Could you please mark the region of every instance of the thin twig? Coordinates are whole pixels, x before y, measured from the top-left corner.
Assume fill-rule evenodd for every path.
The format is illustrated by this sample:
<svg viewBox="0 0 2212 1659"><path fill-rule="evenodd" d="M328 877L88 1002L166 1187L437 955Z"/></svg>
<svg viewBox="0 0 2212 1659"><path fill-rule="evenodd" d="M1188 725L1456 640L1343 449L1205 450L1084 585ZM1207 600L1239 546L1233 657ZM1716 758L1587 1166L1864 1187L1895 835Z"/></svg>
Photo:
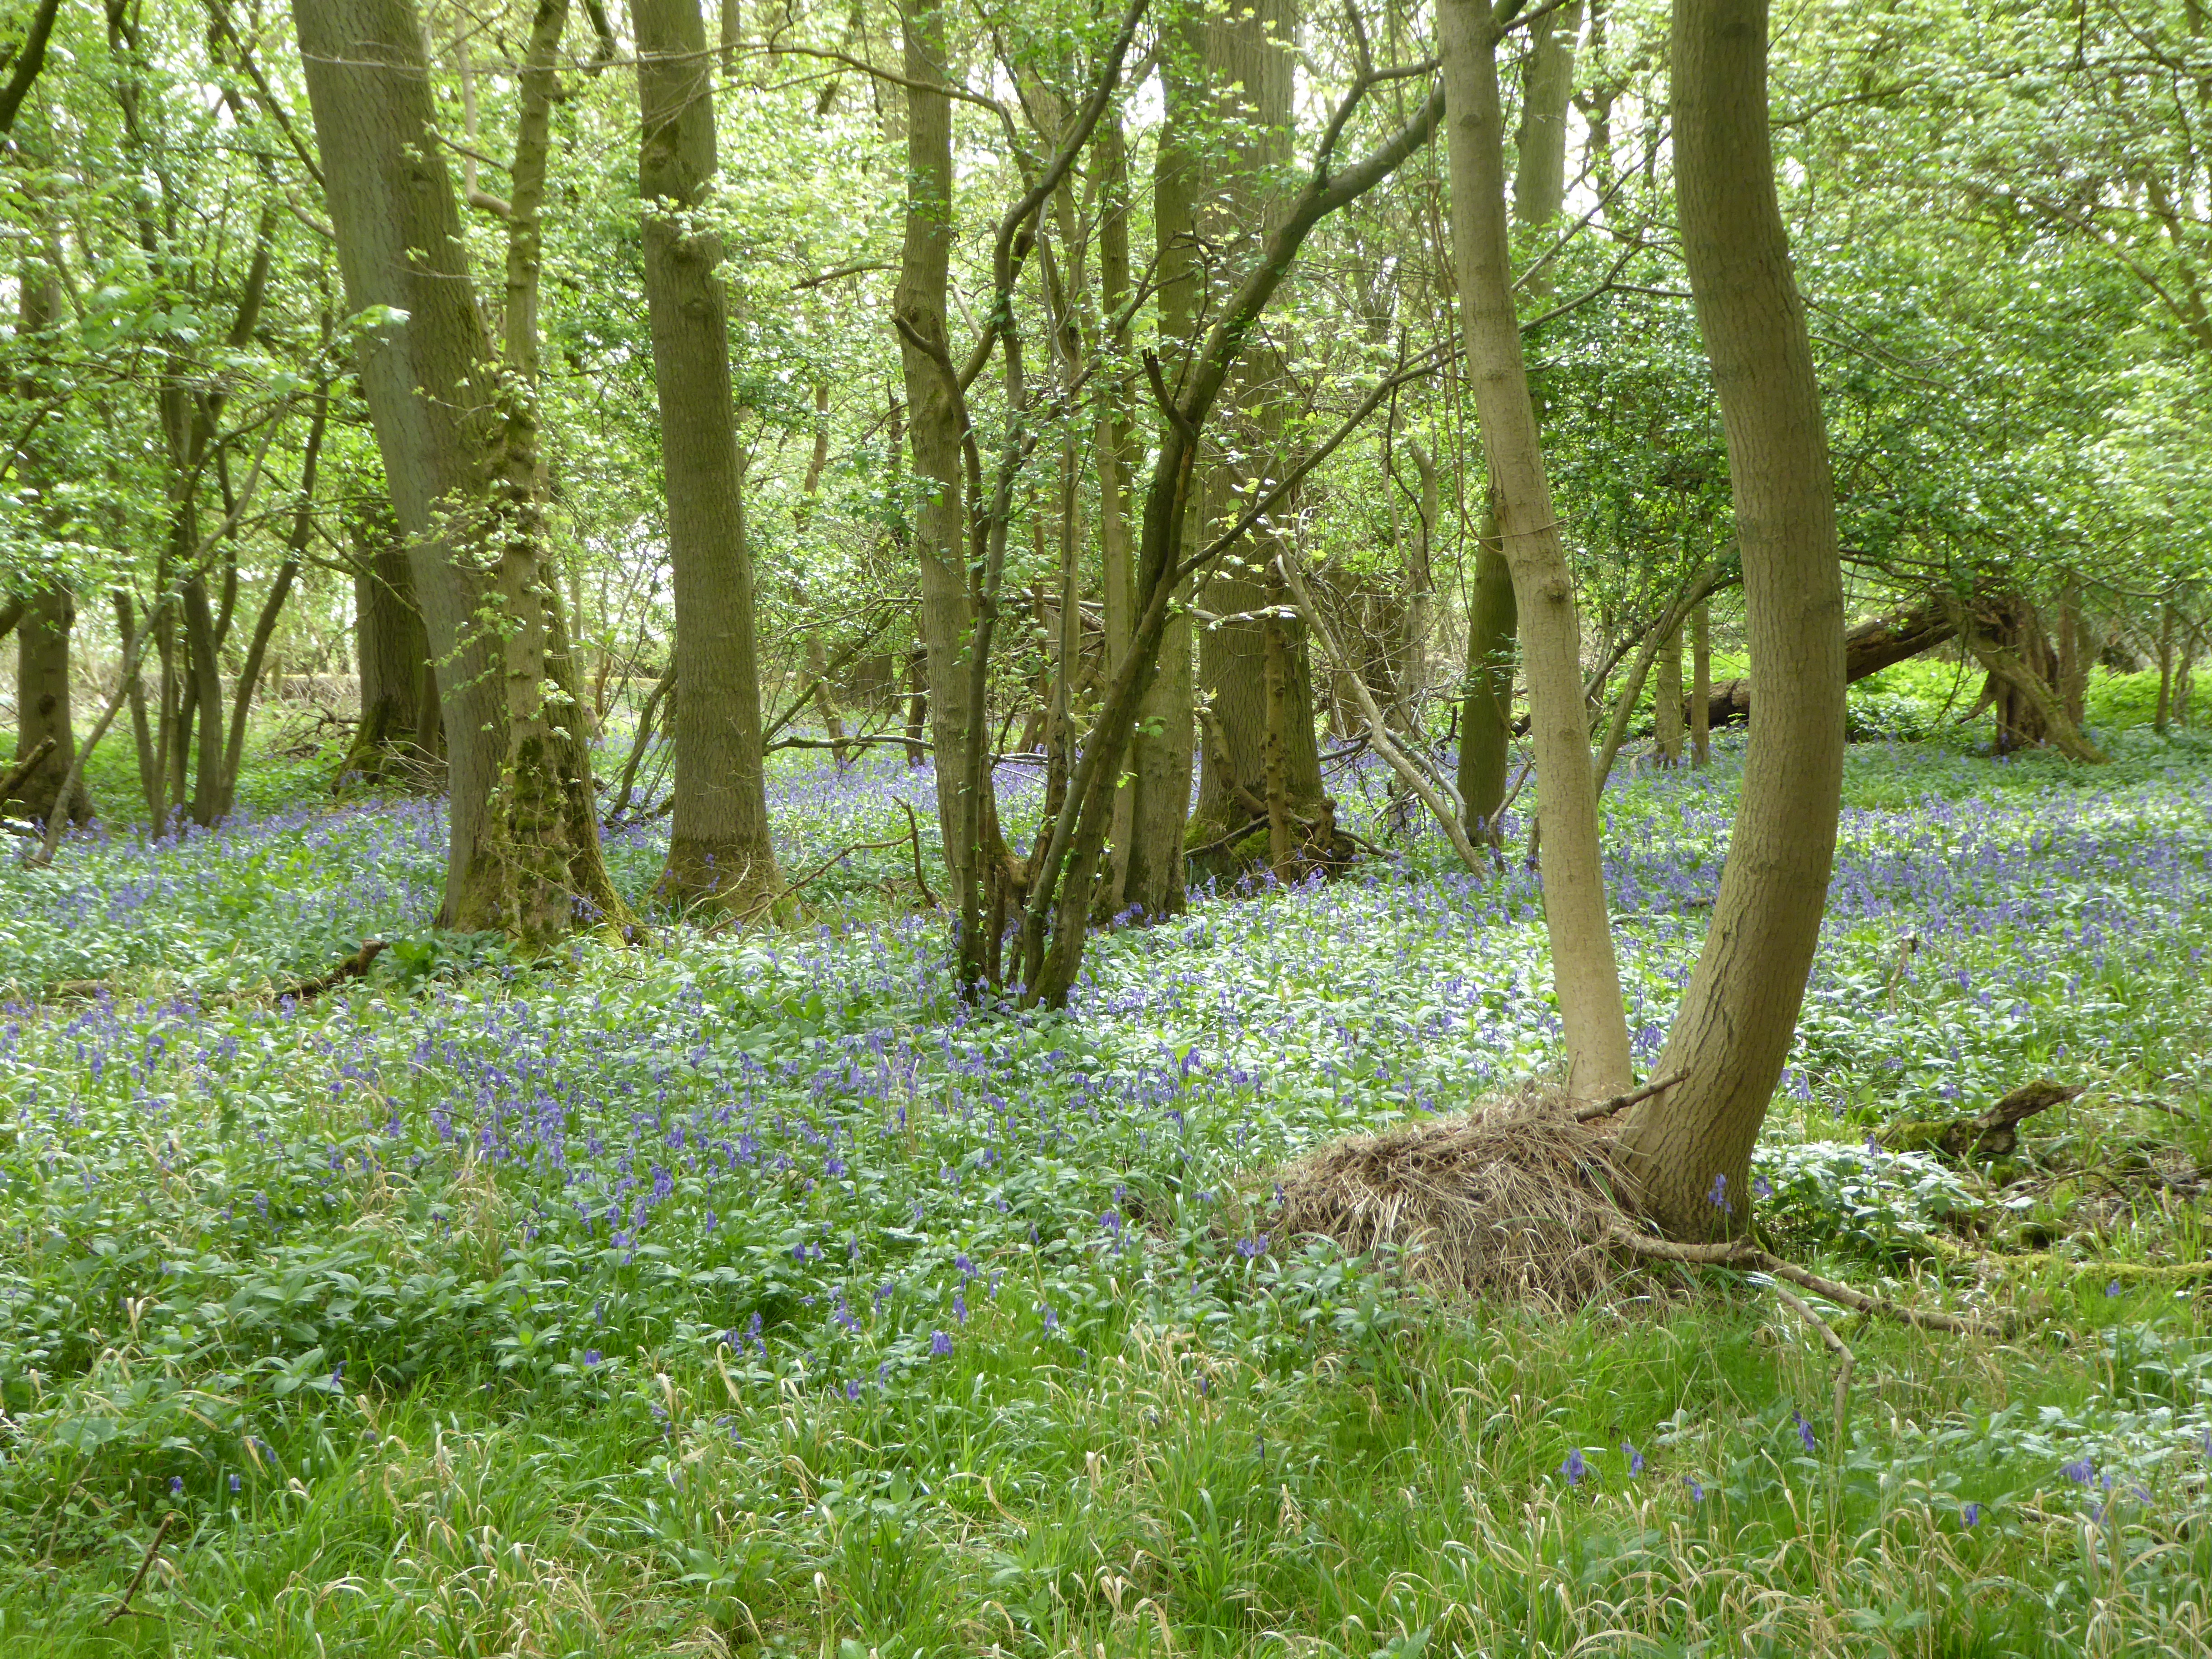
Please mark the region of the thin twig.
<svg viewBox="0 0 2212 1659"><path fill-rule="evenodd" d="M758 901L745 910L726 919L705 930L702 937L714 938L734 927L741 929L754 919L818 878L851 854L866 850L880 850L905 845L906 837L890 841L847 845L806 874L775 893Z"/></svg>
<svg viewBox="0 0 2212 1659"><path fill-rule="evenodd" d="M923 898L930 908L942 908L940 902L929 887L924 876L917 817L912 805L901 798L898 802L908 817L914 865L915 879Z"/></svg>
<svg viewBox="0 0 2212 1659"><path fill-rule="evenodd" d="M102 1627L111 1625L131 1610L130 1602L143 1583L167 1531L176 1518L178 1512L173 1510L164 1514L137 1569L118 1603L102 1621Z"/></svg>
<svg viewBox="0 0 2212 1659"><path fill-rule="evenodd" d="M1842 1447L1847 1419L1849 1388L1856 1361L1850 1348L1809 1304L1778 1281L1770 1285L1778 1297L1795 1310L1816 1330L1827 1347L1838 1356L1838 1365L1835 1379L1832 1412L1833 1431L1837 1447Z"/></svg>

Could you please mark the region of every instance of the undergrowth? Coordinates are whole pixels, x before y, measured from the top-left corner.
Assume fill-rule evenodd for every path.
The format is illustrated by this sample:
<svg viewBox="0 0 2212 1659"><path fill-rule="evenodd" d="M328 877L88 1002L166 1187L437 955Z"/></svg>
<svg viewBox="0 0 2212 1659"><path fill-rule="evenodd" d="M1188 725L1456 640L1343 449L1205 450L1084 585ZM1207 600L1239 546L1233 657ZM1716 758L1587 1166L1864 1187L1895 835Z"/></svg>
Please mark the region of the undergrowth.
<svg viewBox="0 0 2212 1659"><path fill-rule="evenodd" d="M14 1653L2196 1653L2206 1650L2212 1364L2199 1306L2212 924L2212 767L2185 737L2085 773L1940 743L1855 747L1830 914L1797 1043L1754 1169L1761 1224L1802 1260L1897 1297L2025 1316L2004 1343L1843 1322L1860 1360L1846 1435L1829 1431L1830 1358L1756 1283L1636 1280L1571 1316L1426 1299L1392 1270L1270 1229L1265 1171L1342 1133L1462 1106L1552 1066L1558 1043L1532 877L1468 877L1434 834L1391 831L1385 778L1338 777L1347 818L1390 853L1335 884L1205 895L1177 921L1103 935L1066 1017L964 1012L902 850L860 853L810 890L801 926L711 940L666 916L645 949L584 939L549 963L430 930L443 842L434 804L307 798L175 842L81 838L49 872L0 879L0 1640ZM1637 1055L1648 1066L1696 955L1725 852L1738 751L1702 773L1634 773L1607 796L1610 875ZM779 772L773 802L787 870L900 830L932 784L894 759ZM1869 1143L1889 1119L1970 1111L2039 1073L2089 1089L2027 1127L2016 1168L1991 1175ZM303 1005L228 995L320 970L368 936L396 939L368 980ZM610 846L618 882L641 896L665 846L650 823Z"/></svg>

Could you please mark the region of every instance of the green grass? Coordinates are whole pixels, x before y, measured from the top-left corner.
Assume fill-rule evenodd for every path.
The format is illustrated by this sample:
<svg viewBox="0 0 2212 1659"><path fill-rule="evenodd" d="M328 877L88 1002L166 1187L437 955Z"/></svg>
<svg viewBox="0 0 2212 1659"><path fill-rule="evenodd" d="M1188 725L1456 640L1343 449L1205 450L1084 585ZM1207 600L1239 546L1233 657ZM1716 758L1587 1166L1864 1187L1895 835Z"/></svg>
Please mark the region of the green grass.
<svg viewBox="0 0 2212 1659"><path fill-rule="evenodd" d="M238 830L149 850L126 840L74 843L52 872L0 872L0 983L109 976L115 1000L19 1001L0 1017L0 1643L13 1655L867 1654L2202 1654L2212 1624L2212 1345L2191 1264L2205 1259L2199 1200L2152 1177L2210 1163L2212 756L2183 738L2084 773L2034 756L1992 763L1957 742L1856 744L1823 955L1759 1158L1762 1223L1797 1257L1903 1299L2025 1316L2002 1343L1836 1318L1858 1358L1844 1434L1831 1427L1832 1358L1760 1285L1714 1277L1625 1285L1612 1304L1572 1310L1437 1304L1320 1245L1267 1237L1267 1170L1328 1137L1472 1099L1555 1060L1536 898L1525 877L1469 883L1431 834L1333 887L1205 898L1179 923L1103 936L1073 1017L969 1018L951 1002L939 923L913 913L896 851L863 856L790 932L710 940L677 927L642 951L589 944L536 969L424 927L440 852L417 808L332 811L318 795ZM1625 988L1645 1061L1697 951L1734 795L1733 739L1708 774L1635 775L1607 796ZM1890 1116L1968 1109L2045 1071L2092 1088L2033 1123L2010 1185L1863 1144ZM793 867L904 823L896 798L923 799L895 761L849 781L795 765L778 775L776 827ZM298 1009L195 999L313 967L372 930L405 940L370 982ZM642 890L659 858L649 836L611 849L619 882ZM1378 838L1379 782L1344 779L1346 814ZM110 1620L158 1534L161 1547L125 1615Z"/></svg>

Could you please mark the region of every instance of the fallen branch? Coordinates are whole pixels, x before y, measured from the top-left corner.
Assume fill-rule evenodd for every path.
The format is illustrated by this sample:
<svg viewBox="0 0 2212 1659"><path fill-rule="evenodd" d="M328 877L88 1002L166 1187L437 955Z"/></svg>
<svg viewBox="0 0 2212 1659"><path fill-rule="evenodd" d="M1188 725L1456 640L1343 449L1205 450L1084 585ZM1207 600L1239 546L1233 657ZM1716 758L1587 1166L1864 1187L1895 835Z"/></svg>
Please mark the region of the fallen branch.
<svg viewBox="0 0 2212 1659"><path fill-rule="evenodd" d="M255 1000L307 1000L320 995L346 981L363 976L378 956L388 948L388 942L381 939L368 940L328 972L261 991L230 993L211 1000L210 1007Z"/></svg>
<svg viewBox="0 0 2212 1659"><path fill-rule="evenodd" d="M57 739L49 735L33 747L27 756L21 757L0 780L0 802L14 796L21 785L34 774L56 746Z"/></svg>
<svg viewBox="0 0 2212 1659"><path fill-rule="evenodd" d="M827 873L830 869L853 853L867 850L880 850L906 845L906 838L902 837L890 841L851 844L842 848L812 870L772 895L764 897L745 909L704 930L702 937L714 939L734 927L741 930L757 917Z"/></svg>
<svg viewBox="0 0 2212 1659"><path fill-rule="evenodd" d="M1793 1283L1863 1315L1884 1316L1922 1328L1972 1336L1990 1336L2002 1334L1979 1321L1887 1303L1848 1285L1822 1277L1778 1257L1745 1239L1705 1244L1682 1244L1616 1227L1609 1235L1611 1242L1636 1254L1685 1265L1729 1267L1760 1273Z"/></svg>
<svg viewBox="0 0 2212 1659"><path fill-rule="evenodd" d="M1685 1071L1678 1071L1665 1077L1650 1081L1636 1089L1603 1100L1581 1103L1575 1108L1572 1115L1577 1121L1589 1121L1613 1115L1659 1093L1681 1081L1688 1073Z"/></svg>
<svg viewBox="0 0 2212 1659"><path fill-rule="evenodd" d="M141 1587L167 1532L176 1518L178 1513L173 1510L164 1514L137 1571L118 1604L102 1621L102 1627L112 1624L130 1611L131 1600Z"/></svg>

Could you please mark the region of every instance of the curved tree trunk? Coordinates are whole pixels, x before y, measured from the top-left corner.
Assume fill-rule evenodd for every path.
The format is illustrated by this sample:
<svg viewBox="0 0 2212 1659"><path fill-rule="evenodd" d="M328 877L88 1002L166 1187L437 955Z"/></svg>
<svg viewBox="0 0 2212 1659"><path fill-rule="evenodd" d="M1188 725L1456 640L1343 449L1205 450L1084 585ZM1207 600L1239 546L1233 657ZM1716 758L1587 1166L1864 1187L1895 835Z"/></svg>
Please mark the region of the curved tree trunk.
<svg viewBox="0 0 2212 1659"><path fill-rule="evenodd" d="M1452 234L1470 371L1494 489L1499 532L1510 568L1523 644L1542 826L1540 860L1555 986L1570 1061L1569 1087L1577 1096L1605 1096L1626 1089L1630 1074L1628 1036L1609 927L1579 655L1579 631L1573 588L1542 458L1516 312L1506 225L1502 114L1496 70L1497 33L1483 0L1443 0L1440 21L1453 204Z"/></svg>
<svg viewBox="0 0 2212 1659"><path fill-rule="evenodd" d="M697 0L633 0L641 115L641 190L649 205L644 228L644 263L666 482L675 611L674 810L663 891L679 901L745 909L781 887L768 818L754 627L754 597L728 356L726 296L715 268L722 254L717 236L682 222L702 201L716 168L711 61Z"/></svg>
<svg viewBox="0 0 2212 1659"><path fill-rule="evenodd" d="M404 546L386 501L368 500L351 504L344 517L354 556L355 640L360 690L360 721L337 774L338 787L353 779L379 782L427 756L423 716L434 711L435 690L427 635L416 600Z"/></svg>
<svg viewBox="0 0 2212 1659"><path fill-rule="evenodd" d="M1741 551L1750 656L1761 685L1726 869L1702 953L1656 1070L1684 1079L1631 1109L1620 1132L1622 1158L1647 1213L1670 1236L1688 1240L1742 1233L1749 1224L1748 1159L1789 1050L1818 937L1832 866L1844 745L1842 584L1826 434L1803 313L1774 186L1765 81L1768 0L1674 0L1674 136L1679 211L1695 305L1721 403Z"/></svg>

